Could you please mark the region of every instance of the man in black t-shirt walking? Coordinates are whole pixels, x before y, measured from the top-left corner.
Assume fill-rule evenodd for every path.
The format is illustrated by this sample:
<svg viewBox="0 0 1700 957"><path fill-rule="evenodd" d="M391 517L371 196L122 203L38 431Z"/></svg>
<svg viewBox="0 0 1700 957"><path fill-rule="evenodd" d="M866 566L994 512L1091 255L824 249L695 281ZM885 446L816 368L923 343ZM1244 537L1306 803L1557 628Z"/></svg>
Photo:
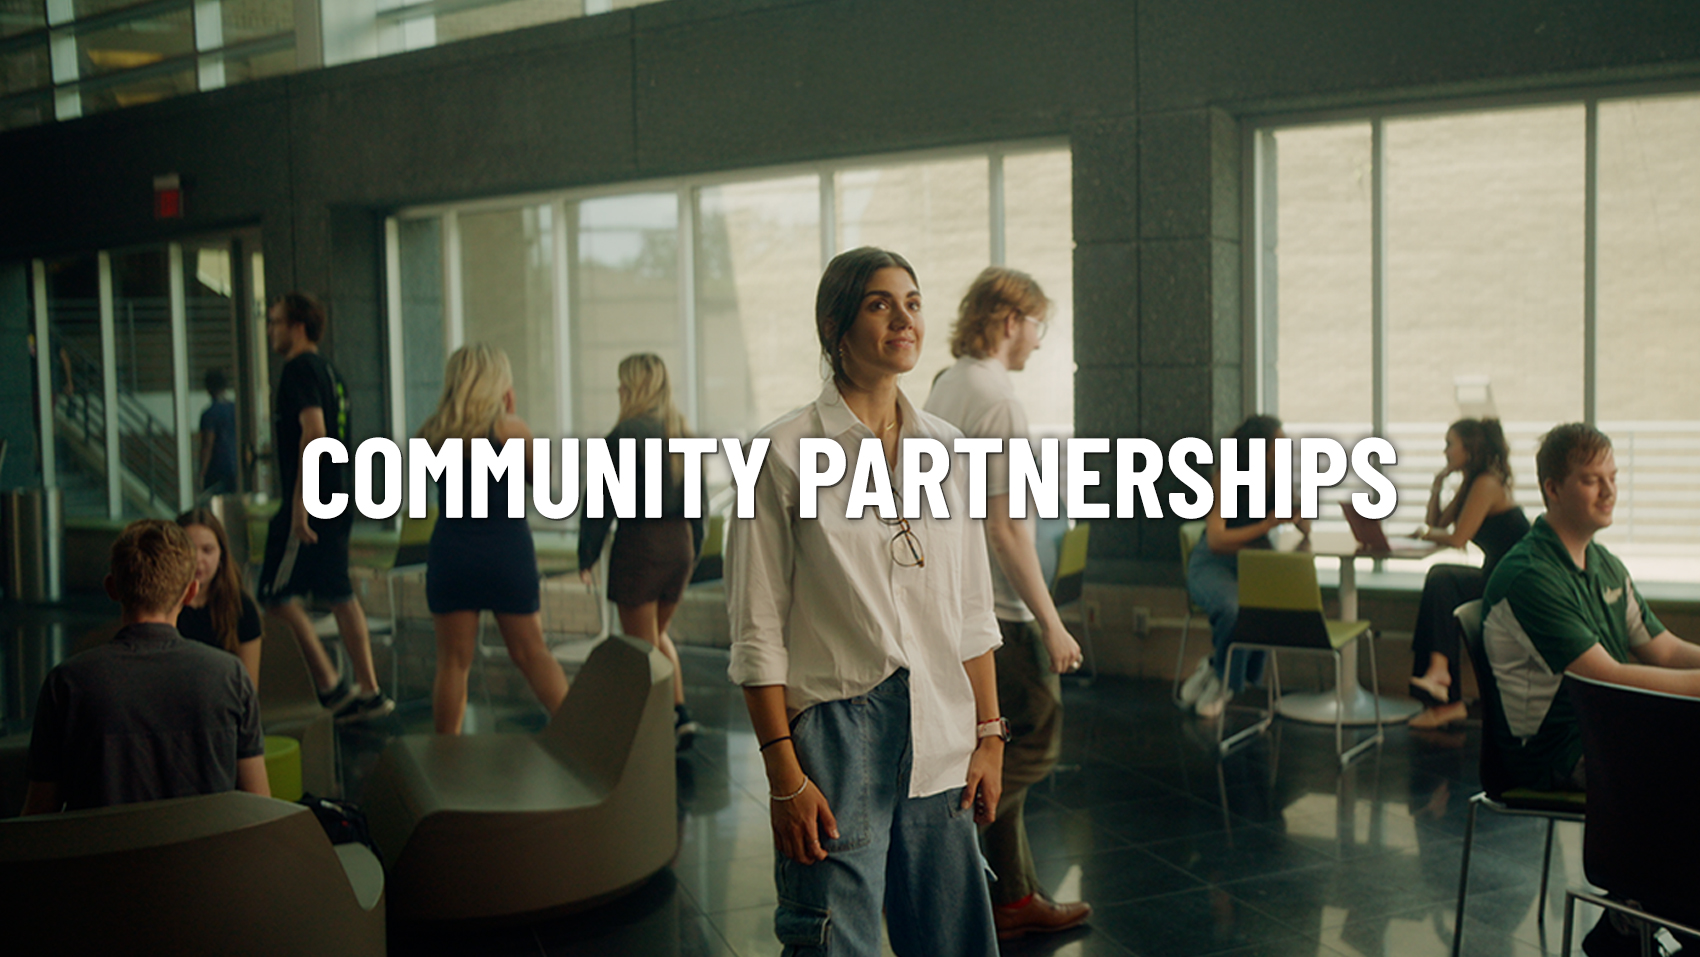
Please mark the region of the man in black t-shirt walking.
<svg viewBox="0 0 1700 957"><path fill-rule="evenodd" d="M269 613L286 622L294 631L324 706L335 709L340 722L377 718L394 711L394 702L381 693L375 672L366 620L348 575L349 538L353 517L352 509L333 519L312 518L305 510L301 463L307 444L324 436L349 444L347 393L339 373L317 350L327 321L323 307L311 296L294 291L279 298L268 311L268 336L271 347L286 360L274 398L273 440L277 458L282 503L269 528L258 597ZM352 667L355 686L332 663L298 598L309 594L331 607ZM317 466L321 500L352 489L347 466L321 457Z"/></svg>

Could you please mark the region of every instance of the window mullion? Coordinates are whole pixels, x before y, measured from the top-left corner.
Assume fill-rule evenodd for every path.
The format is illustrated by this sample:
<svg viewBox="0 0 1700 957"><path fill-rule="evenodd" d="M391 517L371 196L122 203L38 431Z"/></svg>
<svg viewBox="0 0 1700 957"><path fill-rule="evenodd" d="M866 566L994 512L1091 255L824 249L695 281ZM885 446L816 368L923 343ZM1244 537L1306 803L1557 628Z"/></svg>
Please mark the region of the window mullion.
<svg viewBox="0 0 1700 957"><path fill-rule="evenodd" d="M1385 124L1379 116L1372 121L1371 191L1372 271L1372 434L1385 436L1388 426L1388 337L1387 240L1386 151Z"/></svg>
<svg viewBox="0 0 1700 957"><path fill-rule="evenodd" d="M1590 98L1585 105L1585 185L1583 342L1584 354L1583 420L1591 425L1597 423L1598 321L1598 223L1599 201L1598 178L1599 164L1598 101Z"/></svg>

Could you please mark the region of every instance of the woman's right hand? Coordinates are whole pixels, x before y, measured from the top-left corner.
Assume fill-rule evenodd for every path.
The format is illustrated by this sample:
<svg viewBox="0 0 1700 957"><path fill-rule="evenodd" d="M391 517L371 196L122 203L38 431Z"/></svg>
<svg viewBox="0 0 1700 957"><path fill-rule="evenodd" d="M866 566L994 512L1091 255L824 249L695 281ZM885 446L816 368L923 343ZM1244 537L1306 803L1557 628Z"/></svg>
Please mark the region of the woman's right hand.
<svg viewBox="0 0 1700 957"><path fill-rule="evenodd" d="M786 858L806 866L824 860L828 855L821 845L822 838L835 839L839 836L835 819L824 795L809 779L800 794L788 801L770 800L771 821L778 849ZM795 784L787 791L774 793L790 793L798 788Z"/></svg>

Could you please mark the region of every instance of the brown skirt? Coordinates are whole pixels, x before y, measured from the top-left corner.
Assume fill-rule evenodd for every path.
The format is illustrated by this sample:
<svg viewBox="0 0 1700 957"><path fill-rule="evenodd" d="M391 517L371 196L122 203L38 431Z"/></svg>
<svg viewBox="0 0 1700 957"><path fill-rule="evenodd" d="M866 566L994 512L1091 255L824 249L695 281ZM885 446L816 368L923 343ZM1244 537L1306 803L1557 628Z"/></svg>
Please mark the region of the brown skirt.
<svg viewBox="0 0 1700 957"><path fill-rule="evenodd" d="M651 519L638 521L620 521L617 526L609 563L608 597L618 605L631 607L653 602L678 603L689 579L694 561L694 545L690 522L684 519Z"/></svg>

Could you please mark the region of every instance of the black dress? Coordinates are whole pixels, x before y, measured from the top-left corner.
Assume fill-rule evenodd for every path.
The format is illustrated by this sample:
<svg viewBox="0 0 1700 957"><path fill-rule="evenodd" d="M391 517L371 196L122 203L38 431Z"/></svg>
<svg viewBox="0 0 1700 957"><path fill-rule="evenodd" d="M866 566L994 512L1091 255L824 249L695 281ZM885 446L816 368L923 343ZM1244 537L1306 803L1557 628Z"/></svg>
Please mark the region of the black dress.
<svg viewBox="0 0 1700 957"><path fill-rule="evenodd" d="M1461 701L1460 649L1461 633L1453 613L1457 606L1482 598L1488 578L1503 555L1528 532L1530 525L1521 507L1515 507L1484 519L1471 541L1483 550L1485 557L1481 567L1447 564L1432 566L1426 577L1413 636L1413 676L1419 677L1427 673L1432 654L1441 653L1448 659L1451 681L1447 702L1440 702L1421 689L1412 687L1413 696L1431 705Z"/></svg>
<svg viewBox="0 0 1700 957"><path fill-rule="evenodd" d="M472 471L470 449L464 456L463 504L466 508L461 518L440 517L434 526L428 549L426 580L427 605L432 614L487 610L500 614L532 614L540 609L540 589L534 542L526 517L511 518L506 511L509 482L524 480L509 473L488 487L489 517L470 518ZM446 517L446 483L440 490L441 509Z"/></svg>

